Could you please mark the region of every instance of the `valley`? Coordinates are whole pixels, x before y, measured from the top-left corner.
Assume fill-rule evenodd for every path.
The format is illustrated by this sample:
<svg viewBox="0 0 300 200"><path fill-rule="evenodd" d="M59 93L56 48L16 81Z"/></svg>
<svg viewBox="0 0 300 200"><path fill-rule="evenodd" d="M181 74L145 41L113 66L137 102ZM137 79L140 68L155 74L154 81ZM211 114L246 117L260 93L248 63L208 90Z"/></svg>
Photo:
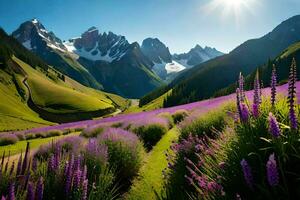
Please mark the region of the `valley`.
<svg viewBox="0 0 300 200"><path fill-rule="evenodd" d="M158 200L299 199L300 177L300 69L300 17L294 9L283 7L277 2L261 2L261 5L268 5L274 12L270 13L254 5L257 0L213 0L209 2L139 1L134 3L106 1L92 2L47 2L42 0L38 2L5 2L11 12L0 7L0 52L0 196L2 200ZM296 8L300 3L287 1ZM275 12L280 7L281 12Z"/></svg>

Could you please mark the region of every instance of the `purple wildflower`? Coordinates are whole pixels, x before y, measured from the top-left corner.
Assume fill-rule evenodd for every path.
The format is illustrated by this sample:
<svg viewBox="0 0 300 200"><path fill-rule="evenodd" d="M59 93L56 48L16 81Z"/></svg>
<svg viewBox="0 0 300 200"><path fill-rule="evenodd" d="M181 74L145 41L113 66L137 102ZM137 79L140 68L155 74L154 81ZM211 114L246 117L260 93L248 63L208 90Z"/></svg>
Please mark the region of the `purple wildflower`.
<svg viewBox="0 0 300 200"><path fill-rule="evenodd" d="M1 200L5 200L7 199L3 196L2 195Z"/></svg>
<svg viewBox="0 0 300 200"><path fill-rule="evenodd" d="M276 68L274 64L273 66L271 80L271 104L274 108L275 104L276 98L276 93L277 79Z"/></svg>
<svg viewBox="0 0 300 200"><path fill-rule="evenodd" d="M295 106L296 88L296 79L297 81L296 74L296 61L297 60L293 59L292 64L290 68L290 72L289 76L288 87L289 94L288 94L289 112L289 116L291 127L293 130L297 129L298 124L297 119L296 113L295 110Z"/></svg>
<svg viewBox="0 0 300 200"><path fill-rule="evenodd" d="M9 184L8 199L9 200L15 200L15 184L16 183L12 182Z"/></svg>
<svg viewBox="0 0 300 200"><path fill-rule="evenodd" d="M22 168L22 152L21 152L18 162L17 166L17 170L16 175L20 175Z"/></svg>
<svg viewBox="0 0 300 200"><path fill-rule="evenodd" d="M27 142L26 149L23 161L22 167L21 174L24 175L27 168L28 163L29 151L30 145L29 147L29 142Z"/></svg>
<svg viewBox="0 0 300 200"><path fill-rule="evenodd" d="M86 147L86 155L89 157L94 158L102 164L106 164L108 159L108 148L107 146L103 144L99 144L99 142L95 139L90 139L87 144Z"/></svg>
<svg viewBox="0 0 300 200"><path fill-rule="evenodd" d="M252 112L254 117L258 117L259 115L259 109L261 101L261 91L260 93L261 89L260 87L259 74L257 70L256 76L254 82L254 90L253 101L253 105L252 109L253 108Z"/></svg>
<svg viewBox="0 0 300 200"><path fill-rule="evenodd" d="M15 166L15 163L14 160L11 166L9 175L12 176Z"/></svg>
<svg viewBox="0 0 300 200"><path fill-rule="evenodd" d="M43 198L43 192L44 188L43 181L43 177L40 177L37 183L36 188L35 199L38 200L42 200Z"/></svg>
<svg viewBox="0 0 300 200"><path fill-rule="evenodd" d="M88 188L88 180L84 180L83 184L82 199L83 200L87 200L87 194L88 190L87 192Z"/></svg>
<svg viewBox="0 0 300 200"><path fill-rule="evenodd" d="M249 113L248 106L247 108L246 104L242 103L241 106L241 113L240 120L243 122L248 122L250 116Z"/></svg>
<svg viewBox="0 0 300 200"><path fill-rule="evenodd" d="M79 169L77 169L74 174L73 177L73 187L76 191L77 190L81 187L80 186L82 171Z"/></svg>
<svg viewBox="0 0 300 200"><path fill-rule="evenodd" d="M252 106L252 113L255 118L257 118L259 115L259 106L260 108L259 104L255 104L255 102Z"/></svg>
<svg viewBox="0 0 300 200"><path fill-rule="evenodd" d="M277 163L276 162L274 153L269 156L269 159L266 165L267 171L267 176L268 182L270 185L271 186L277 186L279 183L279 176L277 167Z"/></svg>
<svg viewBox="0 0 300 200"><path fill-rule="evenodd" d="M244 177L245 180L248 186L252 189L253 187L253 178L252 174L251 169L248 163L244 158L240 163L243 171Z"/></svg>
<svg viewBox="0 0 300 200"><path fill-rule="evenodd" d="M52 172L55 171L55 160L54 155L50 155L52 156L48 159L48 172Z"/></svg>
<svg viewBox="0 0 300 200"><path fill-rule="evenodd" d="M33 183L30 182L28 185L27 190L27 200L34 200L34 188Z"/></svg>
<svg viewBox="0 0 300 200"><path fill-rule="evenodd" d="M244 102L245 98L244 87L244 78L241 72L239 75L239 82L238 80L240 95L239 93L240 99L241 100L239 101Z"/></svg>
<svg viewBox="0 0 300 200"><path fill-rule="evenodd" d="M65 191L66 195L68 195L70 191L72 184L72 176L74 160L74 156L73 153L70 159L69 157L69 162L68 164L66 178L65 187Z"/></svg>
<svg viewBox="0 0 300 200"><path fill-rule="evenodd" d="M82 174L81 181L83 184L86 179L87 177L87 167L85 164L84 166Z"/></svg>
<svg viewBox="0 0 300 200"><path fill-rule="evenodd" d="M261 98L260 94L261 95L260 91L261 89L260 85L259 74L257 70L256 76L254 82L254 88L253 103L256 104L260 104L261 102Z"/></svg>
<svg viewBox="0 0 300 200"><path fill-rule="evenodd" d="M269 132L276 138L280 136L280 131L281 133L279 126L279 125L277 121L275 116L270 112L269 115L268 119L269 123Z"/></svg>
<svg viewBox="0 0 300 200"><path fill-rule="evenodd" d="M31 169L34 171L38 170L37 169L37 159L35 158L32 159L32 164Z"/></svg>
<svg viewBox="0 0 300 200"><path fill-rule="evenodd" d="M236 90L236 98L237 108L239 116L241 116L241 105L240 94L240 90L238 87Z"/></svg>

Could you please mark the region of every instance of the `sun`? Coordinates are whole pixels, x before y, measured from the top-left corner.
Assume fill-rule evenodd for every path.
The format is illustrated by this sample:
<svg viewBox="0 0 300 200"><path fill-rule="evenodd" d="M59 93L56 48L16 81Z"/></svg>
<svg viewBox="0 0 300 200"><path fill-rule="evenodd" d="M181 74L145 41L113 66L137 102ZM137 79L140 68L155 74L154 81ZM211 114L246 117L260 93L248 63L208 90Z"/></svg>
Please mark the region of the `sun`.
<svg viewBox="0 0 300 200"><path fill-rule="evenodd" d="M223 21L229 19L234 19L234 20L238 26L240 24L242 19L248 14L253 14L255 10L254 7L256 4L258 0L208 0L208 3L203 6L202 9L206 14L213 15L219 15Z"/></svg>
<svg viewBox="0 0 300 200"><path fill-rule="evenodd" d="M223 3L228 5L229 6L237 7L242 6L242 4L246 1L244 0L220 0L224 2Z"/></svg>

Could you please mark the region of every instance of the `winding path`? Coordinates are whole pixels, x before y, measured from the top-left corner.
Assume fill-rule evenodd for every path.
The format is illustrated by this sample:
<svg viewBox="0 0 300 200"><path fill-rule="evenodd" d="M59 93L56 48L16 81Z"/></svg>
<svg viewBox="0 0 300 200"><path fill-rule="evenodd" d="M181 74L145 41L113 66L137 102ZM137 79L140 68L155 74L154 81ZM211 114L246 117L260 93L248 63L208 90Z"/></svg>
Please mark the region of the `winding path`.
<svg viewBox="0 0 300 200"><path fill-rule="evenodd" d="M160 193L163 185L163 181L162 170L167 167L167 162L165 154L165 151L169 149L173 141L178 139L178 130L175 126L174 128L168 131L157 144L152 150L145 158L144 164L139 173L139 175L136 180L134 180L133 184L130 189L127 195L125 195L125 199L130 200L135 200L139 199L144 200L149 200L156 199L156 193Z"/></svg>

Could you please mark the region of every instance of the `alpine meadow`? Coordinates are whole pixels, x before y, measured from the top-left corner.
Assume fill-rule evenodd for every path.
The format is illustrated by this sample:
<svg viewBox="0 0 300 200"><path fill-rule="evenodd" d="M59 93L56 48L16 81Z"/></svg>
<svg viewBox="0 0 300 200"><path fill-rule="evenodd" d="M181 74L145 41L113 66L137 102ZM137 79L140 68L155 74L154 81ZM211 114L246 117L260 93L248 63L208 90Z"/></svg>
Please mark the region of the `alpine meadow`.
<svg viewBox="0 0 300 200"><path fill-rule="evenodd" d="M296 0L171 0L167 1L155 0L90 0L41 1L0 0L0 200L269 200L300 200L300 3Z"/></svg>

